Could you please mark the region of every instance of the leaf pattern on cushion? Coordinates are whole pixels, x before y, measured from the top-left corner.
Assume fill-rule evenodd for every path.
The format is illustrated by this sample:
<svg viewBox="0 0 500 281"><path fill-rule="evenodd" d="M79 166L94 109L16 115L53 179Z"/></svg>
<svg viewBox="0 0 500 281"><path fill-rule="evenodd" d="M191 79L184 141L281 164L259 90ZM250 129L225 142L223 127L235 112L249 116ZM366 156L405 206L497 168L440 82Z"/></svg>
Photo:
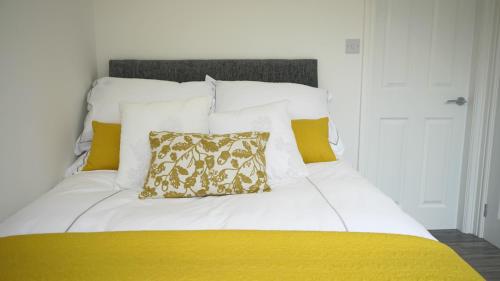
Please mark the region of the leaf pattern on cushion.
<svg viewBox="0 0 500 281"><path fill-rule="evenodd" d="M268 181L266 171L265 148L270 134L266 132L251 132L217 135L190 133L158 132L151 132L149 136L152 153L150 167L143 190L139 195L140 199L153 198L169 198L200 197L212 195L221 195L266 192L271 191Z"/></svg>

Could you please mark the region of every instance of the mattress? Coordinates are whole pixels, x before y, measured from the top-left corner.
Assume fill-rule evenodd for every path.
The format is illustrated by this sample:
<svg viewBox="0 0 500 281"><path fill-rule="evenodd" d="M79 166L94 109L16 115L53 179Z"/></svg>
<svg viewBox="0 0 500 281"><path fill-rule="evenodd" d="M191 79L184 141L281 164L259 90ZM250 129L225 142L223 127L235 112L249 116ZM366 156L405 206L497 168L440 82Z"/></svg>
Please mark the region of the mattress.
<svg viewBox="0 0 500 281"><path fill-rule="evenodd" d="M400 207L365 179L348 164L342 161L335 162L308 164L310 176L271 187L273 192L213 197L173 199L160 199L138 200L138 190L123 190L114 185L115 171L100 171L84 172L67 178L47 193L0 224L0 236L27 234L76 232L98 232L156 230L267 230L361 232L403 234L433 239L432 235L420 224L400 209Z"/></svg>

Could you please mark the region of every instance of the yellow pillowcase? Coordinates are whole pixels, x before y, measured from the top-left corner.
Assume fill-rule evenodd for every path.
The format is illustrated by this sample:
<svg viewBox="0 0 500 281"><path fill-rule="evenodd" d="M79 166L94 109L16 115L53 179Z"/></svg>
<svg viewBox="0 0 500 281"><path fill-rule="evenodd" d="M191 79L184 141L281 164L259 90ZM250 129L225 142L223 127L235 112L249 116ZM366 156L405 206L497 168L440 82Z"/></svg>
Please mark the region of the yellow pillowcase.
<svg viewBox="0 0 500 281"><path fill-rule="evenodd" d="M292 126L298 147L303 159L304 163L327 162L332 161L336 161L336 157L329 143L328 136L329 132L328 125L329 119L326 117L315 120L292 120Z"/></svg>
<svg viewBox="0 0 500 281"><path fill-rule="evenodd" d="M92 122L93 132L93 139L90 152L85 166L82 171L101 170L117 170L119 163L120 141L121 125L119 124L103 123L94 121Z"/></svg>

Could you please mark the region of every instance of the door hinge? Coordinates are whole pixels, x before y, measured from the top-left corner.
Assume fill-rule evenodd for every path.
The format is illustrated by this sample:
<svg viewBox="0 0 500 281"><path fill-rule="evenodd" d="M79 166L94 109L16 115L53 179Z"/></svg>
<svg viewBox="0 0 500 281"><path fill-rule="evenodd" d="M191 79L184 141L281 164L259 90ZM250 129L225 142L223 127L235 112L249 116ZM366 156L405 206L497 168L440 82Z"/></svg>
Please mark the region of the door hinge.
<svg viewBox="0 0 500 281"><path fill-rule="evenodd" d="M483 216L486 217L487 217L488 204L486 204L484 205Z"/></svg>

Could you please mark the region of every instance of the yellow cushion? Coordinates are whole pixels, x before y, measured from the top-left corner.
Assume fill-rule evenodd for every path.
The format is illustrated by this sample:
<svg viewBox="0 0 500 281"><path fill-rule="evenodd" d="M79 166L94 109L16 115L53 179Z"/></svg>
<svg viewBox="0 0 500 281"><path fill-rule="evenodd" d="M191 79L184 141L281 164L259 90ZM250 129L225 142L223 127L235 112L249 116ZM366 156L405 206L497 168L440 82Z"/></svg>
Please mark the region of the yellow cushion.
<svg viewBox="0 0 500 281"><path fill-rule="evenodd" d="M329 119L327 117L315 120L292 120L292 126L298 147L303 159L304 163L327 162L332 161L336 161L336 157L329 143L328 136L328 125Z"/></svg>
<svg viewBox="0 0 500 281"><path fill-rule="evenodd" d="M85 166L82 171L101 170L118 170L119 161L120 141L121 125L117 124L103 123L94 121L92 122L93 132L93 139L90 152Z"/></svg>

